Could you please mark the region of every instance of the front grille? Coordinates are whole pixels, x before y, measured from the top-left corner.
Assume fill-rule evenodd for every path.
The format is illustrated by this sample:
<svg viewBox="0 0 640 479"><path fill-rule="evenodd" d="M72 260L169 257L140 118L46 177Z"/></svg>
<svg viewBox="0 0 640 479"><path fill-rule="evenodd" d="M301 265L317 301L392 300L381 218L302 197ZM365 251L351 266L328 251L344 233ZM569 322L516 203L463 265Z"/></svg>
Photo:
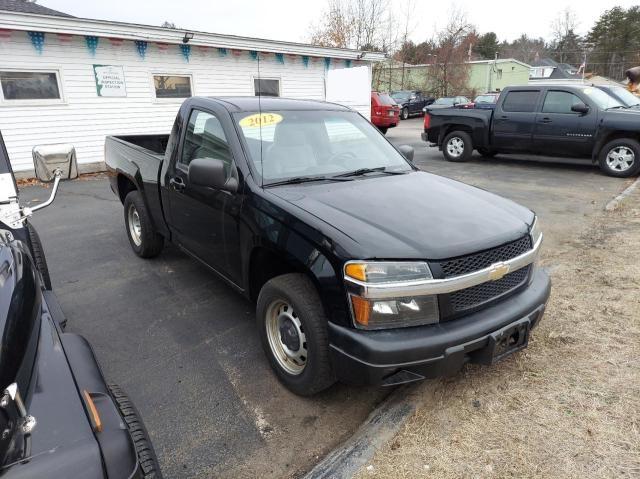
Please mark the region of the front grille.
<svg viewBox="0 0 640 479"><path fill-rule="evenodd" d="M479 270L487 267L494 263L511 259L524 253L532 248L530 236L526 235L519 239L493 249L440 262L444 278L461 275Z"/></svg>
<svg viewBox="0 0 640 479"><path fill-rule="evenodd" d="M451 311L455 314L467 310L476 308L505 294L519 287L526 281L529 272L530 266L509 273L499 280L486 282L463 290L457 291L448 295Z"/></svg>
<svg viewBox="0 0 640 479"><path fill-rule="evenodd" d="M441 321L447 321L468 313L492 301L496 300L513 292L525 284L532 266L528 266L509 273L499 280L486 282L469 288L440 296ZM519 239L492 249L464 256L441 261L436 266L435 271L440 270L439 277L446 278L467 274L486 268L495 263L512 259L530 250L532 246L530 236L526 235Z"/></svg>

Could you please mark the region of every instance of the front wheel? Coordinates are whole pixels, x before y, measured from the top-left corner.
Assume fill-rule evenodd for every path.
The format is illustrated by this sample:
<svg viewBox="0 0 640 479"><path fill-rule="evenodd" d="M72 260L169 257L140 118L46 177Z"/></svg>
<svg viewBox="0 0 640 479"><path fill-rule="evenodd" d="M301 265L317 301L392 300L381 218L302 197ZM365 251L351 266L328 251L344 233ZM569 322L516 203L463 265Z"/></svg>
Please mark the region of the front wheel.
<svg viewBox="0 0 640 479"><path fill-rule="evenodd" d="M143 258L150 258L158 255L162 251L164 241L162 236L155 231L149 214L139 191L135 190L128 193L124 202L124 216L127 234L132 248L137 255Z"/></svg>
<svg viewBox="0 0 640 479"><path fill-rule="evenodd" d="M634 139L621 138L612 141L606 144L599 153L599 165L602 171L610 176L625 178L637 174L640 170L640 143Z"/></svg>
<svg viewBox="0 0 640 479"><path fill-rule="evenodd" d="M407 120L409 117L409 111L407 107L404 107L401 112L401 119L403 120Z"/></svg>
<svg viewBox="0 0 640 479"><path fill-rule="evenodd" d="M302 274L286 274L269 280L262 288L259 294L256 311L258 329L263 348L278 379L291 391L302 396L311 396L331 386L335 380L329 357L327 322L317 290L309 278Z"/></svg>
<svg viewBox="0 0 640 479"><path fill-rule="evenodd" d="M453 131L446 136L443 142L443 153L446 160L453 162L461 162L468 161L472 155L473 147L471 138L469 134L463 131Z"/></svg>

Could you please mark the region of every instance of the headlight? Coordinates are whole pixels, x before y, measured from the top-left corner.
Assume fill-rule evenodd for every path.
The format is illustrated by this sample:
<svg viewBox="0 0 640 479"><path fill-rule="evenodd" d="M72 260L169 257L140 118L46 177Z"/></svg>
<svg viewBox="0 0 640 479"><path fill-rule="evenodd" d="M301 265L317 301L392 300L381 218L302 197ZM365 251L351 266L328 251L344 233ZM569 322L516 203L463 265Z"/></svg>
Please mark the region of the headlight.
<svg viewBox="0 0 640 479"><path fill-rule="evenodd" d="M532 246L535 246L539 240L542 236L542 232L539 226L539 223L537 217L534 217L534 221L530 229L530 234L532 241Z"/></svg>
<svg viewBox="0 0 640 479"><path fill-rule="evenodd" d="M413 282L423 280L432 279L432 274L426 262L351 262L346 264L344 269L349 293L349 301L355 325L360 328L371 329L381 329L414 326L436 323L439 321L439 316L437 296L432 295L426 296L387 298L383 300L368 299L363 293L367 284L388 284Z"/></svg>

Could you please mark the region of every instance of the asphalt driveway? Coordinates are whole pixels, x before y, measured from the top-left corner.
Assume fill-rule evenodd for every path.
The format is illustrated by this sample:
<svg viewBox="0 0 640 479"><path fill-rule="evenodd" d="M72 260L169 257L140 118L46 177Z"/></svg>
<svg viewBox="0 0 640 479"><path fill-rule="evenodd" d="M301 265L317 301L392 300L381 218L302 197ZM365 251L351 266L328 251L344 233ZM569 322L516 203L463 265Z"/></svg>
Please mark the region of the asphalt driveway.
<svg viewBox="0 0 640 479"><path fill-rule="evenodd" d="M106 178L98 176L63 184L56 202L33 219L43 241L56 293L69 319L68 330L85 335L92 344L108 379L120 384L129 393L146 421L166 478L197 477L297 477L312 466L318 458L347 437L389 391L336 386L315 398L302 399L287 392L273 376L261 350L255 330L253 306L198 264L170 246L155 260L141 260L132 253L123 228L122 206L109 189ZM546 248L562 248L585 216L592 214L626 186L627 181L606 177L591 165L546 163L521 157L502 157L459 164L447 163L436 149L428 149L420 139L421 119L412 119L389 131L388 138L398 144L410 144L416 148L415 161L421 168L494 191L536 210L546 230ZM22 202L45 199L49 190L31 186L21 189Z"/></svg>

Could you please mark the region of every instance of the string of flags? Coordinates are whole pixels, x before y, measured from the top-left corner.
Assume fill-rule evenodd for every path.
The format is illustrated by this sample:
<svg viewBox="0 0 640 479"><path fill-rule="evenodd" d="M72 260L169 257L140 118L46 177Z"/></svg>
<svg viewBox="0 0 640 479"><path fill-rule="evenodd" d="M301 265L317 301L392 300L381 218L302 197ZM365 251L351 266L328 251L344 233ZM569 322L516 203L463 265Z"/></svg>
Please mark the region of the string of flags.
<svg viewBox="0 0 640 479"><path fill-rule="evenodd" d="M310 63L315 64L322 60L326 71L332 66L336 67L341 66L348 68L363 63L359 61L353 61L349 59L342 60L329 57L318 57L306 55L289 54L249 50L231 49L219 47L202 46L197 46L196 50L200 56L215 55L222 58L230 55L236 59L240 59L244 56L254 61L262 61L272 58L278 64L301 62L304 67L308 68ZM177 46L177 51L186 63L190 62L192 51L191 44L171 44L163 42L149 42L141 40L135 40L131 42L140 60L145 61L149 48L149 44L153 43L156 52L167 54L171 48ZM33 47L38 54L43 54L46 45L50 40L46 32L28 31L27 34ZM84 40L88 53L94 57L99 53L100 37L87 35ZM57 39L57 44L66 45L73 43L73 35L64 33L48 34L53 38ZM12 39L12 34L17 32L10 29L0 28L0 43L6 43ZM110 47L121 48L127 40L120 38L106 38Z"/></svg>

